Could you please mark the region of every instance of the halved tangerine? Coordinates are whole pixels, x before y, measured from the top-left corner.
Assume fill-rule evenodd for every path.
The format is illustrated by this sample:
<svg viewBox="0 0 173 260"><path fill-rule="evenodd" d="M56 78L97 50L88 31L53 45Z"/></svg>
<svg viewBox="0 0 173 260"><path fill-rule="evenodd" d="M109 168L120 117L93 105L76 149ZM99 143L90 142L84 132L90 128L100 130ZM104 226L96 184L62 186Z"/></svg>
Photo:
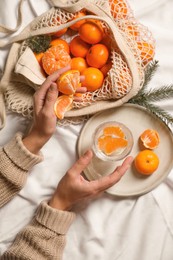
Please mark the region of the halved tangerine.
<svg viewBox="0 0 173 260"><path fill-rule="evenodd" d="M149 149L153 149L157 148L160 142L160 138L158 132L156 130L152 129L147 129L140 135L140 139L144 147Z"/></svg>
<svg viewBox="0 0 173 260"><path fill-rule="evenodd" d="M73 98L70 96L64 95L62 95L58 97L54 105L54 110L57 117L61 120L63 119L66 112L70 110L73 106L72 103L73 105Z"/></svg>
<svg viewBox="0 0 173 260"><path fill-rule="evenodd" d="M75 93L77 88L81 87L80 78L80 72L77 70L70 70L60 74L62 75L58 78L56 83L57 83L58 90L62 93L67 95L71 95Z"/></svg>
<svg viewBox="0 0 173 260"><path fill-rule="evenodd" d="M42 58L42 63L44 71L49 75L50 75L59 69L64 67L68 65L70 63L71 59L70 55L68 53L61 45L56 45L58 46L53 46L48 49L44 54Z"/></svg>

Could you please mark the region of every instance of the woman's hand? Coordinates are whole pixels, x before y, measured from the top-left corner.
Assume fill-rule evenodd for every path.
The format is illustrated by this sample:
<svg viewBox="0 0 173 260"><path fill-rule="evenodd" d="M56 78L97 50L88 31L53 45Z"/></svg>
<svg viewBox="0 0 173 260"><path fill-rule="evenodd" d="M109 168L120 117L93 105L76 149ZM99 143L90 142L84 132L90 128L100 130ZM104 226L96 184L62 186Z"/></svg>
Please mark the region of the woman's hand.
<svg viewBox="0 0 173 260"><path fill-rule="evenodd" d="M62 210L69 210L74 205L78 202L86 198L95 196L109 188L118 182L125 173L130 166L133 160L134 159L130 156L125 159L121 166L118 167L109 175L97 180L91 181L86 180L81 174L86 167L87 167L91 160L93 156L93 151L89 150L69 169L65 175L60 181L55 192L50 201L49 204L51 207Z"/></svg>
<svg viewBox="0 0 173 260"><path fill-rule="evenodd" d="M54 105L56 101L58 95L57 84L55 83L59 76L64 72L68 71L70 68L70 66L66 66L47 77L47 78L40 88L35 92L34 97L34 114L33 125L29 133L23 140L23 142L27 149L33 153L38 154L40 150L53 134L56 128L56 123L57 119L54 110ZM86 92L86 88L81 88L76 91L80 92Z"/></svg>

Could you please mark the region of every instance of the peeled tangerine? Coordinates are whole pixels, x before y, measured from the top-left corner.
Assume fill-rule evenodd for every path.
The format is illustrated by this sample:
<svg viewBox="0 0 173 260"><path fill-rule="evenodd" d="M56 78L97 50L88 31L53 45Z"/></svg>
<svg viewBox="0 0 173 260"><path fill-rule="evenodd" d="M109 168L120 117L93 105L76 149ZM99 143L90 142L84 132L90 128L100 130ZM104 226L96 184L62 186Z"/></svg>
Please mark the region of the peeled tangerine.
<svg viewBox="0 0 173 260"><path fill-rule="evenodd" d="M144 147L148 149L153 149L157 148L160 142L160 138L158 132L156 130L152 129L147 129L140 135L140 139Z"/></svg>
<svg viewBox="0 0 173 260"><path fill-rule="evenodd" d="M79 88L81 86L80 79L80 72L77 70L69 70L69 71L62 73L60 77L58 78L57 83L58 90L62 93L66 95L71 95L75 93L78 87Z"/></svg>
<svg viewBox="0 0 173 260"><path fill-rule="evenodd" d="M147 150L147 149L138 153L134 161L135 167L138 172L144 175L150 175L157 170L157 169L159 165L159 159L157 155L157 154L150 150Z"/></svg>

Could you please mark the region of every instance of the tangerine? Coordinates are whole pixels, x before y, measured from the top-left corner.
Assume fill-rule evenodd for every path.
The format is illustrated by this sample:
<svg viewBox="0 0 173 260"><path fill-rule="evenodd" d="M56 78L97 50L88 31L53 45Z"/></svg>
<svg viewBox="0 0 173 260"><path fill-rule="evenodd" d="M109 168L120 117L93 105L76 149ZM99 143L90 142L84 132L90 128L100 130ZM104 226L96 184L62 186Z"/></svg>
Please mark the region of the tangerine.
<svg viewBox="0 0 173 260"><path fill-rule="evenodd" d="M77 71L81 72L88 67L87 63L85 59L81 57L75 57L71 59L71 69L75 70L79 70Z"/></svg>
<svg viewBox="0 0 173 260"><path fill-rule="evenodd" d="M53 36L57 37L61 37L63 35L67 32L68 28L64 28L64 29L58 31L54 33L53 32Z"/></svg>
<svg viewBox="0 0 173 260"><path fill-rule="evenodd" d="M57 82L58 91L59 91L64 94L69 95L71 95L75 93L77 88L79 88L81 86L80 79L80 72L77 70L70 70L61 74L59 78L58 77L56 84Z"/></svg>
<svg viewBox="0 0 173 260"><path fill-rule="evenodd" d="M107 74L111 68L112 67L112 63L113 62L109 61L100 69L104 76L105 78L107 75Z"/></svg>
<svg viewBox="0 0 173 260"><path fill-rule="evenodd" d="M37 60L41 67L42 65L42 58L44 54L44 52L40 52L42 53L34 53L35 56Z"/></svg>
<svg viewBox="0 0 173 260"><path fill-rule="evenodd" d="M79 31L79 35L83 41L84 41L90 44L95 44L101 41L104 35L103 30L99 24L93 20L88 20L80 26Z"/></svg>
<svg viewBox="0 0 173 260"><path fill-rule="evenodd" d="M71 59L71 58L67 51L60 45L56 45L58 46L53 46L48 49L44 54L42 58L42 63L44 71L49 75L53 73L57 70L66 66L70 63Z"/></svg>
<svg viewBox="0 0 173 260"><path fill-rule="evenodd" d="M66 40L58 38L59 39L55 39L50 42L50 46L52 47L53 46L57 46L57 45L65 50L66 50L67 53L71 53L70 52L69 46Z"/></svg>
<svg viewBox="0 0 173 260"><path fill-rule="evenodd" d="M104 78L103 73L98 69L93 67L90 67L86 68L86 69L82 71L81 75L83 75L85 77L83 81L82 82L82 86L87 88L87 91L91 91L91 92L96 90L100 88L101 88L101 87L103 83Z"/></svg>
<svg viewBox="0 0 173 260"><path fill-rule="evenodd" d="M70 51L72 55L76 57L80 57L85 58L86 55L90 47L90 45L82 40L79 36L75 36L70 43Z"/></svg>
<svg viewBox="0 0 173 260"><path fill-rule="evenodd" d="M126 18L127 16L128 11L128 7L125 1L123 0L109 0L110 10L111 8L111 14L115 19L118 18Z"/></svg>
<svg viewBox="0 0 173 260"><path fill-rule="evenodd" d="M159 159L158 157L153 151L149 150L142 150L144 151L140 151L135 158L134 163L136 170L140 173L144 175L150 175L157 170L157 169L159 165Z"/></svg>
<svg viewBox="0 0 173 260"><path fill-rule="evenodd" d="M152 129L147 129L140 135L140 139L142 143L145 148L153 149L157 148L160 142L160 138L158 132L156 130Z"/></svg>
<svg viewBox="0 0 173 260"><path fill-rule="evenodd" d="M85 21L87 20L83 19L70 26L71 29L77 31L78 31L80 26L84 23L85 23ZM86 15L86 12L84 10L80 10L82 11L77 12L74 17L73 20L77 19L78 18L82 17Z"/></svg>
<svg viewBox="0 0 173 260"><path fill-rule="evenodd" d="M146 64L152 60L153 60L154 54L155 54L154 50L154 46L151 44L147 42L143 41L139 42L137 42L137 46L140 52L140 55L143 63Z"/></svg>
<svg viewBox="0 0 173 260"><path fill-rule="evenodd" d="M106 63L108 59L109 55L109 51L107 47L103 44L96 44L92 46L87 53L86 58L86 60L89 66L97 68L99 68L103 67Z"/></svg>
<svg viewBox="0 0 173 260"><path fill-rule="evenodd" d="M70 96L66 95L62 95L58 97L54 105L54 110L56 115L60 120L64 118L65 113L70 110L73 106L72 107L73 102L73 98Z"/></svg>

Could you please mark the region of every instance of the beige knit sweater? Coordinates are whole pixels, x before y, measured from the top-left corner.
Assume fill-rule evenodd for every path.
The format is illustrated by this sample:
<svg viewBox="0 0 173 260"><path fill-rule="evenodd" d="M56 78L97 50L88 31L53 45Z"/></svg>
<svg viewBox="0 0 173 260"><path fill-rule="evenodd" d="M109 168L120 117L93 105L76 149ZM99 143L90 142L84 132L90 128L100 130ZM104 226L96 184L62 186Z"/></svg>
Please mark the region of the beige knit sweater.
<svg viewBox="0 0 173 260"><path fill-rule="evenodd" d="M65 244L65 236L69 228L75 217L74 213L65 211L57 210L50 207L46 202L42 202L39 206L31 223L30 223L17 235L13 244L0 258L2 260L11 260L15 259L20 260L41 260L45 259L46 260L62 259L62 255ZM37 156L29 152L22 143L22 133L17 133L15 137L6 145L0 149L0 208L9 201L21 190L25 183L29 170L36 164L42 161L42 155Z"/></svg>

